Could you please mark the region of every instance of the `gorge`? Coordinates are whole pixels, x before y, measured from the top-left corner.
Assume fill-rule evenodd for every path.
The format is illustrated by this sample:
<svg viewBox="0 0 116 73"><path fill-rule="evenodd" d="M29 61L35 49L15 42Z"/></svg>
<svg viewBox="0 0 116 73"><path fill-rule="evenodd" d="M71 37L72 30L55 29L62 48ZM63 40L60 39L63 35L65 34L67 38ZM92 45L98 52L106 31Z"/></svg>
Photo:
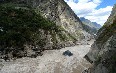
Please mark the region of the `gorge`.
<svg viewBox="0 0 116 73"><path fill-rule="evenodd" d="M115 73L116 71L116 18L116 6L115 4L113 8L111 14L106 22L103 27L99 28L90 27L89 25L85 25L89 23L84 23L73 11L64 0L11 0L0 0L0 73ZM72 56L63 55L63 53L67 50L73 54ZM97 36L93 35L96 34ZM91 24L92 25L96 23Z"/></svg>

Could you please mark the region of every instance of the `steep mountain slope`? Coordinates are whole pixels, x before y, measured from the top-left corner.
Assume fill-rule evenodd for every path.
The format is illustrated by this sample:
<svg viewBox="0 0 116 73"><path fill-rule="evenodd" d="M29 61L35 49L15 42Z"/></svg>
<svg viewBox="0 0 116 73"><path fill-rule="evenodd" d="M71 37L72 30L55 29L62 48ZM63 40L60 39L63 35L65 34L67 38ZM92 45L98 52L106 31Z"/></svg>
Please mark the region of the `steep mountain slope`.
<svg viewBox="0 0 116 73"><path fill-rule="evenodd" d="M83 24L84 28L85 30L86 28L86 32L87 31L91 34L96 34L98 29L102 28L101 27L101 25L96 23L97 22L91 22L90 20L83 18L85 17L80 17L80 19L84 25Z"/></svg>
<svg viewBox="0 0 116 73"><path fill-rule="evenodd" d="M51 22L48 20L44 18L39 14L35 13L36 12L32 9L27 7L15 8L16 6L15 4L10 6L4 4L0 6L0 17L1 15L0 22L0 53L1 58L5 58L6 57L2 55L7 55L7 57L19 57L35 55L39 54L42 50L47 49L52 49L53 46L54 48L56 44L50 43L51 42L56 42L54 35L56 33L59 38L59 40L63 41L65 36L63 36L61 35L64 30L60 27L55 25L55 23ZM48 44L50 45L47 45Z"/></svg>
<svg viewBox="0 0 116 73"><path fill-rule="evenodd" d="M9 2L21 4L25 4L31 6L33 8L34 8L37 13L41 13L42 15L43 16L50 20L51 21L55 22L56 24L56 25L60 26L66 30L67 32L68 33L73 37L77 39L79 38L83 38L84 34L82 33L84 33L82 24L80 20L72 10L65 2L64 0L56 0L58 1L54 0L14 0L16 1L12 0Z"/></svg>
<svg viewBox="0 0 116 73"><path fill-rule="evenodd" d="M95 28L100 29L102 26L99 24L95 22L92 22Z"/></svg>
<svg viewBox="0 0 116 73"><path fill-rule="evenodd" d="M7 59L10 58L27 56L31 57L35 57L41 53L41 51L48 49L59 49L66 46L70 46L76 44L76 41L79 41L83 39L90 39L90 34L87 33L83 28L82 23L79 19L74 13L68 5L62 0L56 0L58 1L52 0L1 0L0 7L0 21L0 50L1 58Z"/></svg>
<svg viewBox="0 0 116 73"><path fill-rule="evenodd" d="M92 72L93 73L116 73L116 4L113 8L113 9L110 16L109 17L107 21L104 26L100 29L98 33L97 33L98 35L96 39L96 40L92 46L92 49L90 51L85 57L87 60L94 64L93 68L91 69L89 70L91 70L90 73Z"/></svg>

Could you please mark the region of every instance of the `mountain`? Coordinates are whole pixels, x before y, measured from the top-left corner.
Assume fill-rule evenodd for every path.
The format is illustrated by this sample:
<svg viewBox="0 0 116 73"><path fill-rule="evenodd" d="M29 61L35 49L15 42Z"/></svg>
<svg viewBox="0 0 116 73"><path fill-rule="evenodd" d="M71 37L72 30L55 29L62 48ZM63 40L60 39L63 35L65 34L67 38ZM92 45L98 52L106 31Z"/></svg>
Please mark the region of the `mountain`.
<svg viewBox="0 0 116 73"><path fill-rule="evenodd" d="M85 17L80 17L80 19L82 22L84 26L84 30L85 28L87 32L88 31L90 34L96 34L98 29L102 28L101 27L101 25L96 23L97 22L91 22L90 20L83 18Z"/></svg>
<svg viewBox="0 0 116 73"><path fill-rule="evenodd" d="M5 59L12 58L29 57L36 57L36 56L41 54L42 51L47 50L55 49L59 49L63 47L75 45L75 43L84 39L90 39L91 37L92 36L88 33L86 31L83 26L82 22L80 20L67 4L62 0L20 0L0 0L0 23L0 54L1 58Z"/></svg>
<svg viewBox="0 0 116 73"><path fill-rule="evenodd" d="M97 30L101 28L101 25L95 22L91 22L90 20L83 18L85 17L80 17L80 20L85 24L91 27L92 28L96 28Z"/></svg>
<svg viewBox="0 0 116 73"><path fill-rule="evenodd" d="M102 26L99 24L95 22L92 22L95 28L96 27L98 29L100 29Z"/></svg>
<svg viewBox="0 0 116 73"><path fill-rule="evenodd" d="M97 34L96 40L92 46L90 51L89 52L85 57L86 59L92 63L93 63L93 67L91 68L90 69L88 73L116 73L116 6L115 4L110 15L103 27L99 29L98 33Z"/></svg>

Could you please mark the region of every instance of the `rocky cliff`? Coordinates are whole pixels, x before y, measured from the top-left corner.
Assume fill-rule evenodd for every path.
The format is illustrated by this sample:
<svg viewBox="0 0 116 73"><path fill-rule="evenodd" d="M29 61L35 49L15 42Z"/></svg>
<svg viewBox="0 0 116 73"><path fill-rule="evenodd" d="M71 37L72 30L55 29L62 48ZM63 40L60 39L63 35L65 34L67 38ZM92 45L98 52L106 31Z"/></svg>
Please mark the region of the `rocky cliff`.
<svg viewBox="0 0 116 73"><path fill-rule="evenodd" d="M86 59L92 63L93 63L93 68L89 69L89 73L116 73L116 4L113 8L113 9L110 16L109 17L107 21L104 25L98 32L97 34L98 34L96 38L96 40L92 46L91 48L92 48L89 52L85 57Z"/></svg>
<svg viewBox="0 0 116 73"><path fill-rule="evenodd" d="M62 0L56 0L58 1L52 0L1 0L0 7L0 17L1 15L0 22L0 50L1 58L7 59L10 58L27 56L31 57L35 57L41 53L41 51L46 50L55 49L59 49L63 47L70 46L76 44L76 41L80 41L83 39L90 39L90 35L83 29L82 23L79 19L74 13L68 5Z"/></svg>

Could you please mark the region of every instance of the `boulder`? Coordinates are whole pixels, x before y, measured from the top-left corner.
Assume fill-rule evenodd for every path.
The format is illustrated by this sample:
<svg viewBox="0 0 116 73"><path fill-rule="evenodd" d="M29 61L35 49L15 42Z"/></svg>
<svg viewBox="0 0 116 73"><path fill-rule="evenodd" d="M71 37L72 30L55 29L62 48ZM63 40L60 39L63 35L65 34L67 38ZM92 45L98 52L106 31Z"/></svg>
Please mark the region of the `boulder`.
<svg viewBox="0 0 116 73"><path fill-rule="evenodd" d="M63 55L68 56L66 55L71 56L74 54L72 53L68 50L64 52L63 51Z"/></svg>

